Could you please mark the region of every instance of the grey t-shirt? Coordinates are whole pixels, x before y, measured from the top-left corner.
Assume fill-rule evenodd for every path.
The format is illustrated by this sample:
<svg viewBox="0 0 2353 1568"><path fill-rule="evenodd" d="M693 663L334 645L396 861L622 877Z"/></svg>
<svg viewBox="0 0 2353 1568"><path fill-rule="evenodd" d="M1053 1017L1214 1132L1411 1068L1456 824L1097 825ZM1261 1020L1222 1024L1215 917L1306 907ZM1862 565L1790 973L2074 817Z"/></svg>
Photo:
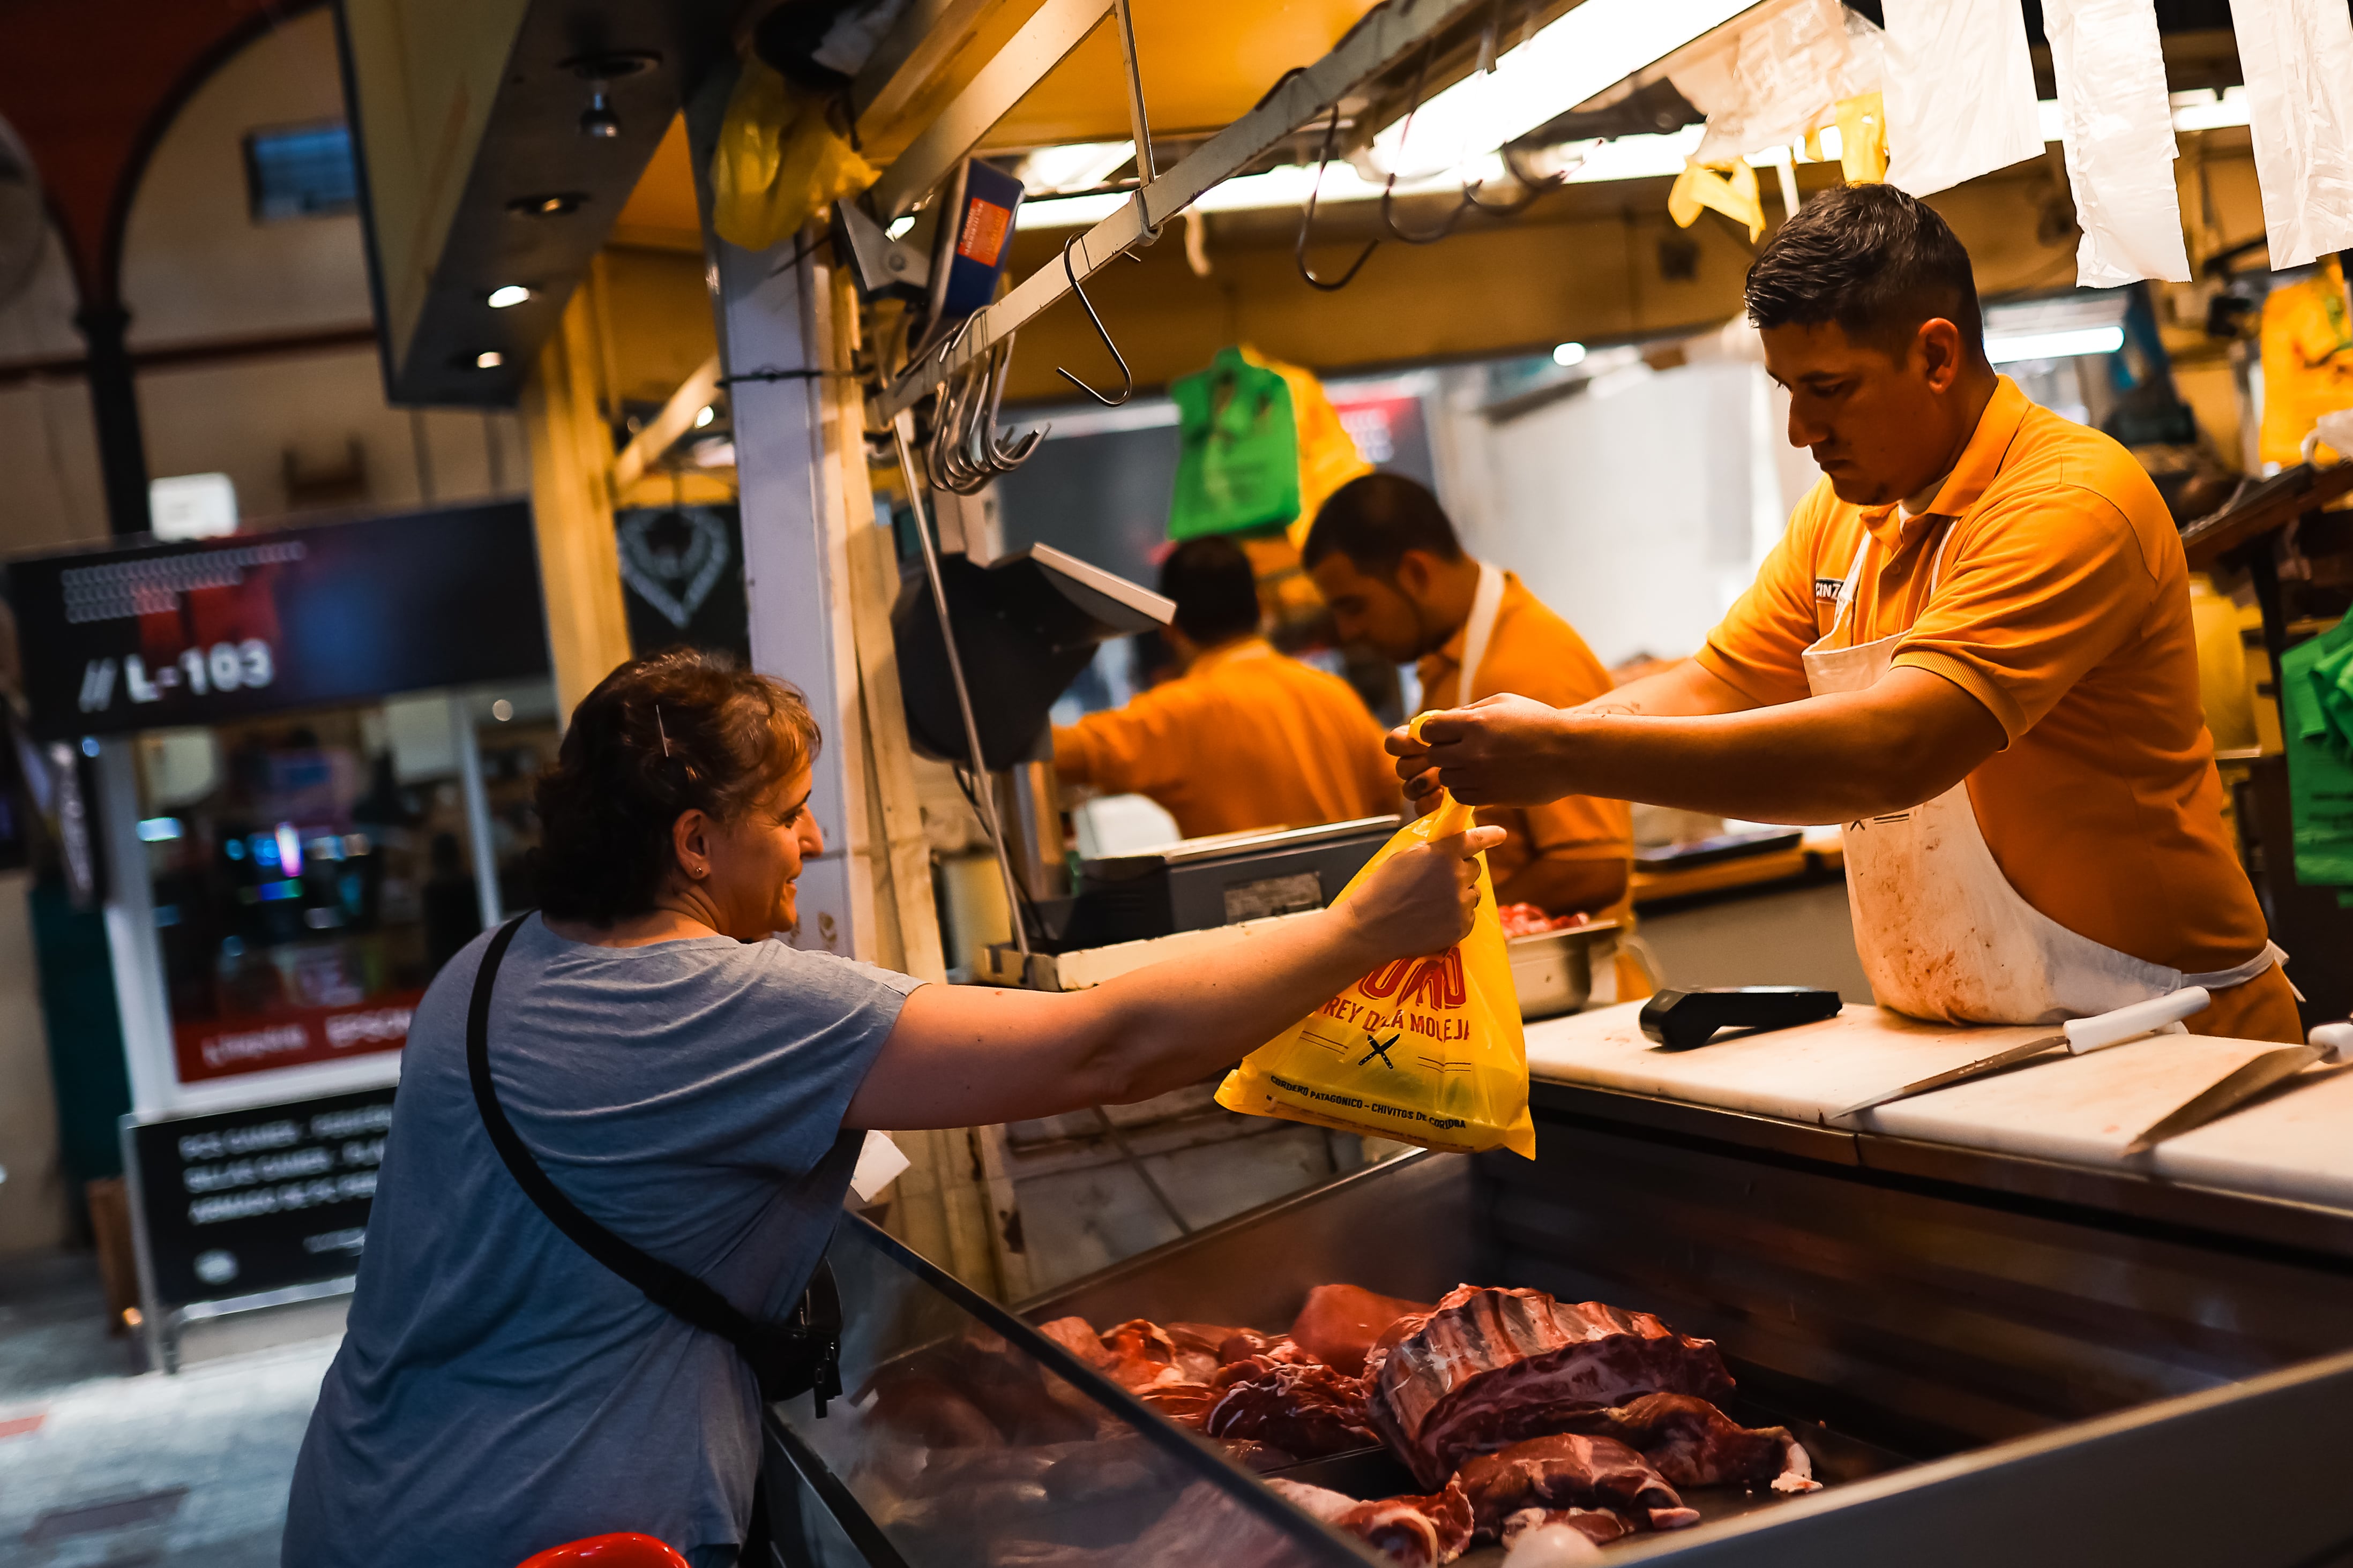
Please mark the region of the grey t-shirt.
<svg viewBox="0 0 2353 1568"><path fill-rule="evenodd" d="M545 1547L607 1531L642 1531L683 1550L741 1540L758 1454L756 1384L732 1344L680 1321L582 1251L534 1208L497 1156L472 1099L466 1058L466 1013L487 935L446 964L415 1014L344 1342L328 1372L294 1474L281 1560L290 1568L510 1568ZM497 973L488 1043L493 1080L510 1120L555 1184L589 1215L641 1249L701 1277L747 1313L780 1317L797 1298L832 1232L862 1140L841 1119L916 980L826 955L716 937L622 949L561 940L534 915L522 923Z"/></svg>

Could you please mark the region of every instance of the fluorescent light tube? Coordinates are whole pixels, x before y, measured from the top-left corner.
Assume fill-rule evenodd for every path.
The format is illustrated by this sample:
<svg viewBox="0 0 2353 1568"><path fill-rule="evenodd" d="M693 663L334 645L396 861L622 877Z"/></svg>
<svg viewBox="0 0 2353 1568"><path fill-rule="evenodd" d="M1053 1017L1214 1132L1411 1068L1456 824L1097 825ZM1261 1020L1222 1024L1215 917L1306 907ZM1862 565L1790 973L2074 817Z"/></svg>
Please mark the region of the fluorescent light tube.
<svg viewBox="0 0 2353 1568"><path fill-rule="evenodd" d="M1997 365L2025 361L2057 359L2119 352L2124 342L2123 327L2110 325L2059 331L1987 338L1986 345L1989 360Z"/></svg>

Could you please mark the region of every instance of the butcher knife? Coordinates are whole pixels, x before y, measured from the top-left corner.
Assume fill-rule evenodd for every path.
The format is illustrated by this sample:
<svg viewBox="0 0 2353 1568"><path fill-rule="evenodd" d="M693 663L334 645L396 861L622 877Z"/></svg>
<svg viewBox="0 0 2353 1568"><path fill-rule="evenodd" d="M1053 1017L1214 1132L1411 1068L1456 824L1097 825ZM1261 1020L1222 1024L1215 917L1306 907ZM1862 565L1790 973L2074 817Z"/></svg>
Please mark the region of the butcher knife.
<svg viewBox="0 0 2353 1568"><path fill-rule="evenodd" d="M2183 1033L2179 1020L2207 1008L2211 996L2203 987L2189 987L2163 996L2063 1024L2059 1034L2039 1037L1988 1057L1864 1100L1831 1114L1833 1121L1883 1105L1970 1080L2063 1046L2073 1055L2086 1054L2160 1032Z"/></svg>
<svg viewBox="0 0 2353 1568"><path fill-rule="evenodd" d="M2147 1128L2126 1147L2126 1154L2138 1154L2162 1142L2222 1118L2259 1094L2316 1062L2353 1060L2353 1023L2338 1023L2316 1026L2306 1046L2284 1047L2258 1055Z"/></svg>

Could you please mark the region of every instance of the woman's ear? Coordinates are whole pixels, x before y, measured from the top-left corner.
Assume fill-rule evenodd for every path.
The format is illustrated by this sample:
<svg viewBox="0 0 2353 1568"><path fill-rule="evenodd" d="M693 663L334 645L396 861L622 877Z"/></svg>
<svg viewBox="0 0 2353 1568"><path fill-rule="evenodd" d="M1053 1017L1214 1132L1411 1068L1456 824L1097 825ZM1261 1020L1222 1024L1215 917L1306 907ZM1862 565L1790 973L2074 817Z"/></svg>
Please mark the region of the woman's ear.
<svg viewBox="0 0 2353 1568"><path fill-rule="evenodd" d="M709 817L698 807L681 814L673 822L672 837L674 856L681 873L691 882L699 882L707 877L710 869Z"/></svg>

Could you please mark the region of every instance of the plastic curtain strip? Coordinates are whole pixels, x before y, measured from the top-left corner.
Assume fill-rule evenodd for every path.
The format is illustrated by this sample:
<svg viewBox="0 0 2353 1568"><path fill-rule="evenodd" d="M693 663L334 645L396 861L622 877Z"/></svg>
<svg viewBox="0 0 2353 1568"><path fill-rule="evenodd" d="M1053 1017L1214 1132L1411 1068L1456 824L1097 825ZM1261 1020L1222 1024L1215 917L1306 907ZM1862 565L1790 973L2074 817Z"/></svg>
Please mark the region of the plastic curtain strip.
<svg viewBox="0 0 2353 1568"><path fill-rule="evenodd" d="M1891 160L1887 182L1918 197L1939 192L1987 173L2042 155L2044 147L2021 8L2017 0L1885 0L1885 112Z"/></svg>
<svg viewBox="0 0 2353 1568"><path fill-rule="evenodd" d="M2250 105L2253 148L2264 213L2271 266L2274 271L2311 263L2325 254L2353 247L2353 19L2337 0L2232 0L2232 13Z"/></svg>
<svg viewBox="0 0 2353 1568"><path fill-rule="evenodd" d="M2148 278L2187 282L2190 277L2172 166L2178 155L2154 0L2044 0L2044 22L2052 57L2067 173L2082 234L2077 255L2079 288L2114 288Z"/></svg>

